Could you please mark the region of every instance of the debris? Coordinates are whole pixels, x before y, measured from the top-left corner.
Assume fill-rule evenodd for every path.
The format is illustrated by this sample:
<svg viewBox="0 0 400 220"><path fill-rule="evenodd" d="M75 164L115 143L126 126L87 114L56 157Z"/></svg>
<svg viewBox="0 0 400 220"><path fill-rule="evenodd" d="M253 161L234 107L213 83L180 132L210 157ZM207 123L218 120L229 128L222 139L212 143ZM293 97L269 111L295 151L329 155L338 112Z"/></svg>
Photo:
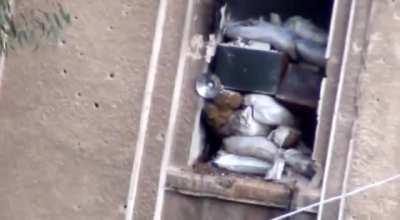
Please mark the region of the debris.
<svg viewBox="0 0 400 220"><path fill-rule="evenodd" d="M212 67L213 71L220 79L225 88L237 91L248 92L257 92L267 94L276 94L280 81L282 75L287 66L288 58L283 53L274 51L266 51L258 49L247 48L242 46L236 46L223 44L218 46L213 65Z"/></svg>
<svg viewBox="0 0 400 220"><path fill-rule="evenodd" d="M285 148L285 149L293 147L300 141L301 132L299 130L286 126L279 126L279 127L271 132L268 137L271 140L279 147Z"/></svg>
<svg viewBox="0 0 400 220"><path fill-rule="evenodd" d="M226 20L226 14L227 8L227 4L224 4L221 8L219 12L220 14L220 18L221 18L219 22L219 29L222 30L225 24Z"/></svg>
<svg viewBox="0 0 400 220"><path fill-rule="evenodd" d="M234 111L228 108L229 109L222 109L215 105L216 104L207 103L204 108L204 112L206 113L207 123L216 131L218 131L229 122L234 113Z"/></svg>
<svg viewBox="0 0 400 220"><path fill-rule="evenodd" d="M307 178L297 172L294 171L291 167L287 166L286 168L285 166L285 171L283 176L282 178L282 182L289 183L287 184L295 185L300 188L305 188L310 186L311 184L311 183L310 179Z"/></svg>
<svg viewBox="0 0 400 220"><path fill-rule="evenodd" d="M294 116L284 107L277 102L271 97L266 95L252 94L245 96L244 101L244 105L248 106L252 106L254 110L253 115L255 120L260 123L273 126L278 125L295 126L295 121Z"/></svg>
<svg viewBox="0 0 400 220"><path fill-rule="evenodd" d="M293 170L309 178L311 178L315 175L316 171L316 166L309 156L308 156L297 150L293 149L289 149L284 152L284 158L288 165L292 167Z"/></svg>
<svg viewBox="0 0 400 220"><path fill-rule="evenodd" d="M209 35L209 40L207 44L206 45L205 60L208 64L211 63L212 59L214 56L216 52L217 44L217 38L214 33Z"/></svg>
<svg viewBox="0 0 400 220"><path fill-rule="evenodd" d="M232 22L226 24L224 32L227 37L234 39L242 39L259 41L271 44L275 49L282 51L290 55L293 60L297 58L295 47L295 35L289 30L280 26L272 24L261 19L259 20L249 20L241 22Z"/></svg>
<svg viewBox="0 0 400 220"><path fill-rule="evenodd" d="M250 107L248 107L243 110L240 110L234 113L233 118L232 116L226 126L222 129L221 133L225 134L226 135L234 135L257 136L263 136L268 135L271 129L268 125L264 125L254 120L253 115L253 109Z"/></svg>
<svg viewBox="0 0 400 220"><path fill-rule="evenodd" d="M242 95L240 93L228 90L223 90L215 97L214 101L215 105L222 109L230 109L234 110L239 108L242 105L243 99Z"/></svg>
<svg viewBox="0 0 400 220"><path fill-rule="evenodd" d="M306 62L317 65L321 67L325 67L326 63L325 55L326 47L324 46L309 40L302 39L298 39L297 41L296 39L296 50L301 58Z"/></svg>
<svg viewBox="0 0 400 220"><path fill-rule="evenodd" d="M312 150L305 145L302 138L309 143L313 137L310 133L313 124L307 125L303 121L308 120L310 111L314 111L318 105L321 82L323 77L322 71L326 64L325 53L328 33L309 20L300 16L291 16L283 23L280 14L270 13L268 22L261 18L257 20L253 19L238 21L232 21L232 8L221 5L220 20L216 31L207 46L207 58L210 73L201 75L196 82L196 90L206 101L203 111L206 117L207 129L214 129L214 132L205 131L209 138L208 146L212 146L213 151L205 149L211 159L214 153L219 150L216 158L212 160L212 165L238 173L263 175L266 180L277 180L281 182L309 187L321 172L320 166L312 160ZM252 15L241 17L246 19ZM291 109L298 119L292 113L287 107Z"/></svg>
<svg viewBox="0 0 400 220"><path fill-rule="evenodd" d="M198 94L202 97L207 99L211 99L215 97L220 93L222 89L222 85L218 77L215 75L208 73L204 73L199 76L196 81L196 90Z"/></svg>
<svg viewBox="0 0 400 220"><path fill-rule="evenodd" d="M252 49L256 49L266 51L271 51L271 46L270 44L257 41L248 41L246 47Z"/></svg>
<svg viewBox="0 0 400 220"><path fill-rule="evenodd" d="M319 44L326 45L327 43L328 36L327 32L320 28L311 21L300 16L293 16L289 18L288 18L284 24L284 26L292 31L298 36L301 38L312 41Z"/></svg>
<svg viewBox="0 0 400 220"><path fill-rule="evenodd" d="M244 48L257 50L266 51L271 51L271 45L267 43L257 41L249 40L244 41L240 39L238 39L238 40L225 43L221 43L218 45L223 46L232 46L240 48Z"/></svg>
<svg viewBox="0 0 400 220"><path fill-rule="evenodd" d="M297 105L312 108L316 108L318 104L320 94L320 90L321 82L323 77L318 68L314 66L307 65L301 64L290 64L287 72L284 76L275 97L283 101Z"/></svg>
<svg viewBox="0 0 400 220"><path fill-rule="evenodd" d="M270 13L270 22L275 25L278 26L282 26L282 21L280 15L276 13Z"/></svg>
<svg viewBox="0 0 400 220"><path fill-rule="evenodd" d="M272 167L267 173L265 177L266 180L281 180L282 178L285 167L285 162L283 158L282 157L281 153L277 153L275 156L274 162Z"/></svg>
<svg viewBox="0 0 400 220"><path fill-rule="evenodd" d="M247 156L254 157L272 162L273 162L277 153L278 153L278 149L276 145L265 137L259 137L237 136L231 136L233 137L223 138L223 147L227 152L243 156Z"/></svg>
<svg viewBox="0 0 400 220"><path fill-rule="evenodd" d="M212 164L215 166L235 172L247 174L254 174L263 175L273 166L269 163L255 158L250 157L234 155L235 154L228 154L221 152L220 152L216 159L213 160Z"/></svg>
<svg viewBox="0 0 400 220"><path fill-rule="evenodd" d="M296 147L294 148L301 152L307 156L311 157L312 153L311 149L309 147L308 148L304 142L300 141Z"/></svg>

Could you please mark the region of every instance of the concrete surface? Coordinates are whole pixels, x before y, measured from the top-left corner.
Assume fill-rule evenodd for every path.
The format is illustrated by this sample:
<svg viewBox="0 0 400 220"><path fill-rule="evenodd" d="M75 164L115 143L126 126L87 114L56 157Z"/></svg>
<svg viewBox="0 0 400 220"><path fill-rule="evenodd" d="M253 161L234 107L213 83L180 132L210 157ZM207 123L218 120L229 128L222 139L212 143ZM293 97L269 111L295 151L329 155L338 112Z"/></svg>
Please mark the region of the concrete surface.
<svg viewBox="0 0 400 220"><path fill-rule="evenodd" d="M165 198L169 201L166 205L162 220L186 220L190 219L199 220L220 220L224 219L235 220L263 220L272 218L282 214L282 210L276 209L266 209L266 207L232 202L205 197L203 198L198 198L189 196L185 196L177 193L167 192Z"/></svg>
<svg viewBox="0 0 400 220"><path fill-rule="evenodd" d="M355 0L351 2L351 8L349 22L349 27L346 38L346 45L344 49L344 54L342 63L342 67L338 73L340 76L335 106L330 140L327 146L328 152L323 183L321 191L321 200L336 196L342 193L347 165L347 156L352 137L352 132L354 128L354 121L357 115L357 107L355 101L358 95L358 81L361 70L362 70L364 50L363 49L366 43L367 25L370 9L371 0L361 1ZM319 219L338 219L340 206L340 201L336 201L325 205L319 209Z"/></svg>
<svg viewBox="0 0 400 220"><path fill-rule="evenodd" d="M187 0L176 0L172 1L167 1L165 22L163 30L163 34L157 68L155 75L155 81L151 103L149 119L145 136L143 148L143 156L140 158L141 162L141 167L140 172L136 174L138 179L138 190L135 196L135 201L133 209L133 220L144 220L153 219L157 195L161 164L163 155L165 138L168 125L173 90L174 88L178 62L182 38L183 26L186 12Z"/></svg>
<svg viewBox="0 0 400 220"><path fill-rule="evenodd" d="M41 47L39 51L21 50L11 53L7 60L0 100L0 219L13 220L122 219L139 123L142 99L151 48L158 1L132 0L92 0L70 1L61 1L73 14L73 25L66 30L65 43ZM400 76L396 73L400 66L400 46L398 42L400 30L400 3L394 0L369 1L372 5L371 12L368 5L360 9L357 19L368 22L367 29L362 22L354 26L354 40L350 47L348 72L350 87L344 88L342 114L338 115L339 131L335 137L340 150L334 159L345 158L349 146L354 148L348 181L344 183L348 191L365 184L391 176L400 172L400 163L396 156L400 154L398 132L400 125L398 96ZM169 0L166 24L157 73L154 94L145 145L142 169L139 174L139 190L136 196L135 219L152 219L155 207L162 158L175 80L187 0ZM193 46L208 39L198 39L201 34L207 33L208 18L212 17L208 6L213 0L195 1L193 21L188 48L188 60L185 66L178 112L182 117L177 117L172 136L170 165L186 166L187 162L198 99L193 90L193 81L197 73L203 70L204 60L193 55ZM261 207L205 198L198 199L166 191L163 207L163 219L213 219L230 217L234 219L250 219L270 217L282 214L282 210L268 210ZM345 219L398 219L400 189L397 184L390 184L347 199L345 209ZM18 11L25 11L47 5L48 0L17 0ZM337 182L342 180L346 165L337 163L331 169L338 171L329 178ZM342 185L336 185L328 196L333 195L342 189Z"/></svg>
<svg viewBox="0 0 400 220"><path fill-rule="evenodd" d="M398 147L399 139L397 134L400 127L398 94L400 78L397 73L399 66L400 56L398 52L400 47L398 43L400 26L400 2L391 0L381 1L368 0L366 1L354 1L354 23L350 31L347 59L343 81L343 87L336 119L336 131L332 146L334 146L333 161L327 180L327 197L335 196L343 192L348 192L398 174L400 170L400 166L398 158L400 151ZM399 206L400 189L397 180L348 198L339 203L333 203L325 206L320 219L346 219L350 220L363 219L398 219L400 215ZM348 160L347 152L352 152Z"/></svg>
<svg viewBox="0 0 400 220"><path fill-rule="evenodd" d="M56 45L44 45L36 52L26 49L11 53L7 60L0 103L0 220L37 220L122 219L129 181L143 93L152 41L158 1L136 0L90 0L70 1L59 1L73 14L73 25L67 28L63 43ZM54 1L40 0L17 0L17 12L41 8Z"/></svg>
<svg viewBox="0 0 400 220"><path fill-rule="evenodd" d="M400 173L399 146L400 138L398 134L400 129L400 103L398 98L400 89L400 76L398 72L400 65L400 2L389 0L383 1L372 1L370 16L368 20L368 29L366 51L364 55L362 69L360 75L356 101L357 113L352 141L354 152L351 162L347 191ZM350 220L361 219L379 219L392 220L399 219L400 213L400 189L399 180L353 197L346 201L345 218ZM353 53L358 51L360 45L353 44L352 49Z"/></svg>

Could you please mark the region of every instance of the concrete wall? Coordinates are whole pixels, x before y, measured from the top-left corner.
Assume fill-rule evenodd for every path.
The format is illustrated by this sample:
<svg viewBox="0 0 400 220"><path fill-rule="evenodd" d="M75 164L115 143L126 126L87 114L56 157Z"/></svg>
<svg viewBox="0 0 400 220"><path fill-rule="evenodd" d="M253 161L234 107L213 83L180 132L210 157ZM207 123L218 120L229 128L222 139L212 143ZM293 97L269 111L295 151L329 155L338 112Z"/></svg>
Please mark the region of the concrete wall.
<svg viewBox="0 0 400 220"><path fill-rule="evenodd" d="M7 59L0 101L0 219L37 220L122 219L128 187L140 115L142 99L152 44L153 32L158 5L158 1L136 0L84 0L74 1L64 0L60 2L73 14L73 25L67 28L65 35L65 42L58 45L44 45L36 52L26 49L11 53ZM54 1L38 0L17 0L17 12L43 7Z"/></svg>
<svg viewBox="0 0 400 220"><path fill-rule="evenodd" d="M66 30L65 42L57 45L45 45L35 52L26 49L11 53L7 59L0 100L0 219L34 220L73 219L122 219L138 131L142 100L152 43L158 1L134 0L85 0L75 1L61 0L73 15L73 25ZM340 174L335 183L342 180L345 170L349 172L348 182L344 182L345 191L398 173L400 169L397 156L400 152L397 146L400 123L398 116L400 106L397 100L399 59L400 4L396 1L388 0L377 1L367 0L368 4L356 1L362 7L358 9L348 56L347 80L353 82L350 89L345 86L342 102L349 102L339 108L338 124L346 122L351 133L339 128L337 149L343 149L332 159L345 158L349 146L355 151L350 167L340 164L332 165ZM141 172L136 174L139 180L134 215L137 219L152 219L155 209L161 163L165 145L164 140L169 119L171 100L173 93L177 67L187 0L168 1L160 58L158 65L148 127L144 142ZM398 219L399 190L395 183L347 199L345 209L345 219ZM189 116L194 113L197 101L192 88L193 76L186 74L181 78L183 85L179 113L187 117L178 117L171 135L171 160L178 165L186 164L188 153L183 148L189 145L194 118ZM201 214L217 202L166 193L165 199L178 210ZM17 0L17 11L25 11L47 5L50 1L44 0ZM210 13L195 5L193 22L199 22ZM194 60L186 68L202 69L202 62ZM177 214L187 215L166 210L164 219L175 219ZM193 43L193 37L200 31L192 29L189 42ZM202 210L187 209L189 204L194 204ZM226 203L227 210L240 204ZM244 213L249 212L248 207L240 206ZM335 192L343 189L339 183ZM202 0L194 3L209 2L213 0ZM336 208L333 214L338 215Z"/></svg>
<svg viewBox="0 0 400 220"><path fill-rule="evenodd" d="M398 72L400 65L400 3L396 1L372 1L370 14L367 19L368 23L367 43L363 45L365 52L358 80L356 105L357 115L351 141L351 146L354 152L348 171L347 191L353 190L361 186L396 175L400 173L400 166L399 157L400 153L399 142L400 119L399 115L400 109L399 95L400 87L400 76ZM348 199L345 208L345 219L399 219L400 192L399 181L397 180ZM357 53L361 45L353 43L351 53Z"/></svg>

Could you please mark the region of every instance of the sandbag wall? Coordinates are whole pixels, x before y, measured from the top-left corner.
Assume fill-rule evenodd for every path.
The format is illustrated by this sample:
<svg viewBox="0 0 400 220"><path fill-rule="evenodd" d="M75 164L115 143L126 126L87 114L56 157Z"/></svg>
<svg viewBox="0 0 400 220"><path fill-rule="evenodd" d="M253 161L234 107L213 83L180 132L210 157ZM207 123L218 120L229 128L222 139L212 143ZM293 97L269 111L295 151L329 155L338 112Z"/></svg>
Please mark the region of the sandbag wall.
<svg viewBox="0 0 400 220"><path fill-rule="evenodd" d="M245 4L238 1L221 2L221 6L216 27L217 45L207 72L199 75L196 85L197 93L206 100L202 113L202 125L206 132L206 143L202 162L211 165L214 169L276 181L294 181L308 184L319 168L311 158L316 122L316 114L321 84L325 69L325 53L328 37L327 25L330 13L325 12L331 6L327 3L327 7L318 5L317 13L306 9L312 1L306 3L296 11L296 4L289 7L282 2L267 6L264 10L262 6L253 4L258 1L252 0ZM319 13L327 16L318 16Z"/></svg>

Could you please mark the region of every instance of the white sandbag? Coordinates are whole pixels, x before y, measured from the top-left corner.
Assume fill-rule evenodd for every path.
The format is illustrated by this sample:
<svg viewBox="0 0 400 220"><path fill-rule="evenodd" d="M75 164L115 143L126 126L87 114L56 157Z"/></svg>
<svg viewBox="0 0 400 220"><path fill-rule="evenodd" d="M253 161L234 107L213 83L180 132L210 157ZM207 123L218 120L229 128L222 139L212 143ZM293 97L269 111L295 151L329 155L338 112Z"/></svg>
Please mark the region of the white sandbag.
<svg viewBox="0 0 400 220"><path fill-rule="evenodd" d="M244 102L246 106L253 106L253 116L256 121L263 124L274 126L278 125L295 126L295 121L294 116L284 107L272 98L272 97L265 95L255 94L245 95Z"/></svg>
<svg viewBox="0 0 400 220"><path fill-rule="evenodd" d="M278 149L275 144L270 141L265 137L259 137L237 136L234 136L223 139L223 149L228 152L234 154L253 157L269 161L269 162L273 162L276 155L278 151Z"/></svg>
<svg viewBox="0 0 400 220"><path fill-rule="evenodd" d="M328 33L324 30L316 25L310 20L304 18L300 16L293 16L289 18L288 18L284 24L284 27L289 29L292 31L301 38L313 41L313 42L325 45L327 44L328 37Z"/></svg>
<svg viewBox="0 0 400 220"><path fill-rule="evenodd" d="M268 139L274 142L278 147L289 148L293 147L299 143L301 135L301 132L297 129L286 126L280 126L274 130L269 134Z"/></svg>
<svg viewBox="0 0 400 220"><path fill-rule="evenodd" d="M325 55L326 47L323 45L318 44L309 40L300 39L295 41L296 46L296 50L299 55L301 59L308 63L316 65L320 67L325 67L326 65L327 60L325 59Z"/></svg>
<svg viewBox="0 0 400 220"><path fill-rule="evenodd" d="M222 130L223 133L229 135L233 135L254 136L264 136L268 135L271 130L271 129L268 125L262 124L253 119L253 111L252 107L248 107L243 110L240 110L234 113L233 117L230 119L228 123Z"/></svg>
<svg viewBox="0 0 400 220"><path fill-rule="evenodd" d="M294 40L296 35L289 30L284 28L262 20L250 20L242 22L234 22L230 23L225 26L224 34L228 37L235 39L241 39L258 41L270 44L276 49L289 54L291 58L296 59L297 57Z"/></svg>
<svg viewBox="0 0 400 220"><path fill-rule="evenodd" d="M226 169L235 172L246 174L255 174L264 175L270 169L272 165L269 163L255 158L243 156L240 156L232 154L227 154L223 153L219 155L218 155L216 159L213 160L212 164L220 168Z"/></svg>

